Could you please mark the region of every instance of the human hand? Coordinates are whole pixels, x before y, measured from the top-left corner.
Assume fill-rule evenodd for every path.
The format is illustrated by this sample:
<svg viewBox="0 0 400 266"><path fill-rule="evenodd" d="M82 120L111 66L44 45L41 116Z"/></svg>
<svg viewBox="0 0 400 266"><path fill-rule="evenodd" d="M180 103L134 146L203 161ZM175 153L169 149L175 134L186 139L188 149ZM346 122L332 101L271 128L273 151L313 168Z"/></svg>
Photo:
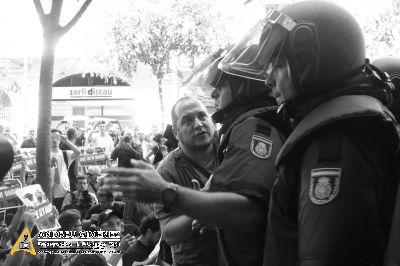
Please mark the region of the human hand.
<svg viewBox="0 0 400 266"><path fill-rule="evenodd" d="M58 219L59 217L59 213L55 205L52 205L52 212L55 219Z"/></svg>
<svg viewBox="0 0 400 266"><path fill-rule="evenodd" d="M7 235L9 230L8 229L7 225L2 223L0 226L0 238L1 238L5 235Z"/></svg>
<svg viewBox="0 0 400 266"><path fill-rule="evenodd" d="M26 208L24 213L23 216L23 220L25 223L26 228L27 226L30 230L32 229L34 225L34 221L36 220L36 213L34 209L34 208L30 207L32 208Z"/></svg>
<svg viewBox="0 0 400 266"><path fill-rule="evenodd" d="M52 168L56 168L58 163L58 159L56 158L54 154L52 154L51 157L51 166Z"/></svg>
<svg viewBox="0 0 400 266"><path fill-rule="evenodd" d="M118 250L123 251L121 252L126 252L129 248L130 247L134 244L135 238L136 237L129 235L131 234L127 234L121 239L120 244L118 248Z"/></svg>
<svg viewBox="0 0 400 266"><path fill-rule="evenodd" d="M96 223L97 224L99 218L99 214L92 214L90 218L90 220L92 224Z"/></svg>
<svg viewBox="0 0 400 266"><path fill-rule="evenodd" d="M66 143L68 140L66 135L60 135L60 141Z"/></svg>
<svg viewBox="0 0 400 266"><path fill-rule="evenodd" d="M107 172L115 176L116 177L105 177L103 188L110 191L117 191L121 192L128 198L146 202L162 202L161 196L164 189L168 187L168 183L162 178L152 165L136 160L131 160L132 165L136 168L110 168Z"/></svg>
<svg viewBox="0 0 400 266"><path fill-rule="evenodd" d="M196 219L195 218L192 222L192 231L197 231L201 234L202 234L207 231L213 230L215 229L211 226L201 222L200 220ZM204 191L204 190L209 188L209 184L207 188L206 185L209 183L210 179L209 179L206 184L202 189L197 179L192 179L193 189L199 191Z"/></svg>
<svg viewBox="0 0 400 266"><path fill-rule="evenodd" d="M194 190L203 191L208 191L210 190L210 186L212 177L212 175L207 181L205 185L201 188L201 186L199 182L195 179L190 180L192 181L193 188Z"/></svg>

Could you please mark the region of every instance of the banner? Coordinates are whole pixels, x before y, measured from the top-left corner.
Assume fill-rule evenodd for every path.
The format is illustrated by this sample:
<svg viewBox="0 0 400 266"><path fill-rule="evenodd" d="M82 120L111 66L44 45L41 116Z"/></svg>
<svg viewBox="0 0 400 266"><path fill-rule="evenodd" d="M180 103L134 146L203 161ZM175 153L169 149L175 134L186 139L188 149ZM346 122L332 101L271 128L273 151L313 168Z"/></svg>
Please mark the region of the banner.
<svg viewBox="0 0 400 266"><path fill-rule="evenodd" d="M106 164L106 155L103 153L98 153L96 154L82 155L79 157L79 161L81 165L99 165Z"/></svg>
<svg viewBox="0 0 400 266"><path fill-rule="evenodd" d="M16 191L23 187L19 179L7 179L9 180L4 180L3 184L0 188L0 210L5 209L15 208L22 205L17 204L19 203L18 198L16 194Z"/></svg>
<svg viewBox="0 0 400 266"><path fill-rule="evenodd" d="M24 204L26 206L34 209L36 213L36 218L35 223L40 231L45 230L54 230L60 228L58 221L55 217L53 211L53 207L47 198L42 188L38 183L34 185L28 186L20 189L15 192L19 198Z"/></svg>

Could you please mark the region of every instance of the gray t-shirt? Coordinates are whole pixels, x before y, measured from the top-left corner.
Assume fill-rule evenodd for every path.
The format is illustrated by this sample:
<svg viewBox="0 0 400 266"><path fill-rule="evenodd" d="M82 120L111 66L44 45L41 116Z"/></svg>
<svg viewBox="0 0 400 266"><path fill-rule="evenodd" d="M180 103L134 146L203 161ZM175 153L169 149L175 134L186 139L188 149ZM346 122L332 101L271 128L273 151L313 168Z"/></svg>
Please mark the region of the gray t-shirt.
<svg viewBox="0 0 400 266"><path fill-rule="evenodd" d="M173 255L174 263L178 265L218 265L218 245L216 233L215 231L208 231L202 234L196 234L184 241L178 244L171 246ZM166 180L185 187L192 188L192 179L197 179L202 187L207 181L210 175L203 168L195 163L184 154L182 150L179 147L171 152L160 164L157 169L161 176ZM157 204L155 206L157 218L161 220L174 216L179 216L181 215L172 210L170 212L166 210L162 204Z"/></svg>

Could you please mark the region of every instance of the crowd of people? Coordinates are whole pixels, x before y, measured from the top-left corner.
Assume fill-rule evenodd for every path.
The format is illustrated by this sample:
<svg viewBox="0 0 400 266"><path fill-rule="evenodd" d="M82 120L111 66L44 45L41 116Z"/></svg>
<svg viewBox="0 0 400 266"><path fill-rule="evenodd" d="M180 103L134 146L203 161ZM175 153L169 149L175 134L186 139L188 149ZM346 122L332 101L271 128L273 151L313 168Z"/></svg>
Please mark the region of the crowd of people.
<svg viewBox="0 0 400 266"><path fill-rule="evenodd" d="M211 116L202 102L190 95L178 99L171 110L172 125L162 133L153 134L153 146L145 145L143 135L126 130L109 131L105 122L100 121L90 129L87 137L72 126L64 132L54 128L51 133L52 196L55 213L63 230L116 230L122 233L118 254L79 255L70 265L132 265L137 262L160 265L287 266L326 266L331 265L400 266L400 235L399 152L400 60L392 58L377 59L372 63L366 58L363 34L355 19L344 9L330 2L309 0L291 4L280 10L272 10L238 43L212 54L196 67L183 83L214 88L210 96L215 100L216 110ZM32 218L19 209L15 214L7 213L8 221L4 227L1 247L7 251L16 228L21 227L21 221L33 231ZM104 167L82 164L80 160L88 152L105 155ZM49 265L59 265L63 263L59 257L48 255L42 260ZM30 132L22 146L35 146L34 132ZM17 144L16 136L5 135L1 126L0 131L12 146ZM155 248L159 252L154 258L148 257ZM29 184L26 175L22 172L23 184ZM7 264L10 255L1 252ZM167 146L165 136L175 145ZM89 143L90 149L81 149Z"/></svg>
<svg viewBox="0 0 400 266"><path fill-rule="evenodd" d="M62 231L98 230L111 231L118 231L122 232L119 255L104 254L104 262L113 265L132 265L133 262L146 261L160 239L160 226L155 214L153 204L142 203L122 197L121 193L107 191L102 189L104 177L108 175L105 170L113 165L121 167L132 167L130 159L141 160L156 165L161 161L166 154L168 149L164 144L166 140L161 133L155 133L147 138L136 130L122 129L121 125L116 129L108 130L109 126L103 121L99 121L89 130L73 127L67 127L62 130L57 127L51 130L51 178L52 188L51 192L54 216L58 219ZM5 222L2 226L2 261L6 265L17 265L16 258L11 258L7 253L21 234L23 229L28 223L32 224L29 229L34 237L38 231L33 222L34 218L28 211L24 211L25 207L21 207L7 210ZM35 154L36 138L34 130L29 130L29 136L19 144L16 134L0 124L1 136L13 146L16 155L22 151ZM26 165L26 160L21 160L22 168L17 171L10 170L7 174L6 179L13 178L19 179L24 186L36 184L35 167ZM44 257L36 258L20 258L20 265L40 263L44 265L69 265L84 258L75 258L66 262L62 257L48 254ZM101 161L86 163L80 159L88 154L95 155L104 155ZM85 260L89 262L98 260L97 256L88 256ZM5 202L2 207L8 207ZM85 132L90 132L86 137Z"/></svg>

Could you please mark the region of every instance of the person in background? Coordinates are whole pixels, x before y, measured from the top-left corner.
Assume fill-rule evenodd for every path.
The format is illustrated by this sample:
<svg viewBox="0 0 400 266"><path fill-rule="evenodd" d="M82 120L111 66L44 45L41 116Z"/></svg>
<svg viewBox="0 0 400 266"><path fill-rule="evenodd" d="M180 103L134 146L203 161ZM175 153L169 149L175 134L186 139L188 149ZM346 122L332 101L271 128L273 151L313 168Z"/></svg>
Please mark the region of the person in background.
<svg viewBox="0 0 400 266"><path fill-rule="evenodd" d="M105 122L103 121L99 121L92 129L89 134L88 137L88 141L93 144L94 147L98 147L104 149L106 155L108 155L113 151L114 147L114 143L111 137L107 132L107 126ZM97 127L99 127L99 131L98 133L94 133L94 132Z"/></svg>
<svg viewBox="0 0 400 266"><path fill-rule="evenodd" d="M76 190L72 192L68 192L65 197L62 206L62 211L69 209L76 209L80 211L82 217L85 217L86 212L92 207L98 204L97 195L89 192L88 191L88 181L86 176L77 176L76 181Z"/></svg>
<svg viewBox="0 0 400 266"><path fill-rule="evenodd" d="M96 194L99 187L98 181L98 177L101 175L101 171L100 167L96 166L89 166L87 170L86 177L87 175L88 181L88 190L91 194L92 193Z"/></svg>
<svg viewBox="0 0 400 266"><path fill-rule="evenodd" d="M64 160L67 165L69 165L68 168L68 176L70 184L70 191L74 191L76 190L75 181L79 171L79 160L74 160L71 162L68 161L67 153L64 151L69 150L71 150L69 146L66 144L61 142L60 144L60 148L63 152ZM77 132L76 128L72 127L71 127L66 130L67 139L72 143L76 145L77 133Z"/></svg>
<svg viewBox="0 0 400 266"><path fill-rule="evenodd" d="M69 231L78 232L82 230L81 216L79 211L74 209L69 209L60 214L58 220L61 227L58 231ZM62 261L63 257L59 255L55 254L47 254L45 258L45 265L62 265Z"/></svg>
<svg viewBox="0 0 400 266"><path fill-rule="evenodd" d="M126 135L122 137L121 137L118 144L112 152L110 158L114 160L118 158L118 167L125 167L129 168L133 166L131 164L130 161L131 159L140 160L142 157L140 152L132 148L132 140L131 136L127 135Z"/></svg>
<svg viewBox="0 0 400 266"><path fill-rule="evenodd" d="M143 218L140 223L140 236L136 239L131 247L126 251L122 257L123 266L130 266L135 262L139 262L144 261L147 259L157 243L160 239L161 235L160 225L157 218L152 215L148 215Z"/></svg>
<svg viewBox="0 0 400 266"><path fill-rule="evenodd" d="M29 130L28 138L22 142L21 147L22 148L36 148L36 136L34 128Z"/></svg>
<svg viewBox="0 0 400 266"><path fill-rule="evenodd" d="M53 193L53 202L56 207L58 211L60 211L65 196L70 189L68 174L68 168L69 166L66 162L70 163L78 158L80 154L80 150L72 143L68 140L66 136L62 135L60 131L54 128L51 132L51 159L53 163L56 167L54 169L54 183L52 191ZM72 150L66 150L65 153L68 160L64 160L63 152L59 148L60 142L64 143Z"/></svg>
<svg viewBox="0 0 400 266"><path fill-rule="evenodd" d="M15 134L11 132L10 128L7 126L1 125L0 123L0 135L3 135L12 145L15 150L17 143L18 143L17 138Z"/></svg>
<svg viewBox="0 0 400 266"><path fill-rule="evenodd" d="M78 135L76 141L76 145L79 147L85 146L86 144L86 138L85 134L86 132L85 128L79 128L78 131Z"/></svg>
<svg viewBox="0 0 400 266"><path fill-rule="evenodd" d="M83 223L83 227L86 229L90 228L92 224L95 225L97 224L99 218L99 214L105 210L109 209L114 210L122 214L124 211L125 205L123 202L114 200L114 196L112 192L108 191L106 191L100 188L97 193L98 201L99 203L88 210L82 222Z"/></svg>
<svg viewBox="0 0 400 266"><path fill-rule="evenodd" d="M97 227L98 230L109 231L120 231L122 235L124 225L122 219L122 214L118 211L108 209L100 213L98 222ZM103 254L109 264L113 265L122 266L122 257L129 248L133 245L135 238L129 234L121 237L120 245L114 250L121 252L119 254L115 254L111 252L107 252ZM106 244L106 250L111 251L112 248Z"/></svg>
<svg viewBox="0 0 400 266"><path fill-rule="evenodd" d="M157 167L159 163L164 157L167 153L167 147L164 145L167 139L163 138L161 133L157 133L153 138L153 140L155 143L151 149L148 153L145 158L145 161L150 163L150 158L153 154L154 156L154 158L152 163L155 168Z"/></svg>

